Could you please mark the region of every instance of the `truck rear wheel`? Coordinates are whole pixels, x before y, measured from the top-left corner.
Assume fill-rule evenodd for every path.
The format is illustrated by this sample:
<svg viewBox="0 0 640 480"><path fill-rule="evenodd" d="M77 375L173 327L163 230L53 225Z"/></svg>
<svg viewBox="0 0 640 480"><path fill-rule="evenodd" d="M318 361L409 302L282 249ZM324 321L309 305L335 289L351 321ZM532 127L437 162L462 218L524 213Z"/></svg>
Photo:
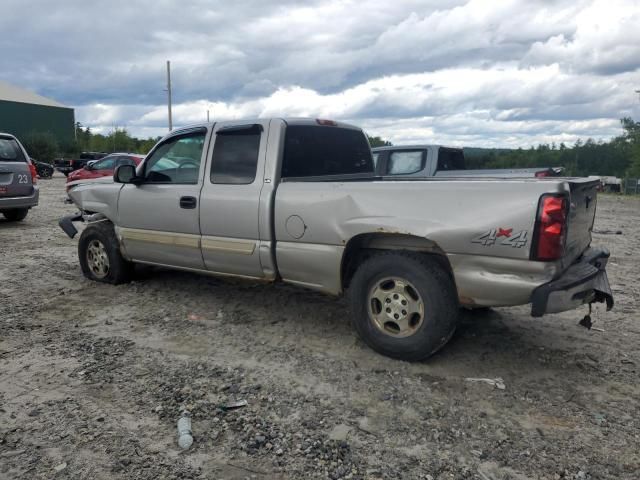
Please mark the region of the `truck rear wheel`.
<svg viewBox="0 0 640 480"><path fill-rule="evenodd" d="M9 221L19 221L23 220L27 216L29 209L27 208L23 208L21 209L17 209L5 210L2 212L5 218Z"/></svg>
<svg viewBox="0 0 640 480"><path fill-rule="evenodd" d="M353 315L352 320L354 327L362 339L372 348L383 355L408 361L417 361L427 358L444 346L454 333L458 321L459 311L455 286L449 274L436 262L419 253L390 251L374 255L363 262L356 271L352 279L349 294Z"/></svg>
<svg viewBox="0 0 640 480"><path fill-rule="evenodd" d="M78 255L82 271L85 277L95 281L114 284L121 284L129 281L133 271L133 264L125 259L120 252L119 243L112 224L108 222L99 222L90 225L82 232L78 245Z"/></svg>

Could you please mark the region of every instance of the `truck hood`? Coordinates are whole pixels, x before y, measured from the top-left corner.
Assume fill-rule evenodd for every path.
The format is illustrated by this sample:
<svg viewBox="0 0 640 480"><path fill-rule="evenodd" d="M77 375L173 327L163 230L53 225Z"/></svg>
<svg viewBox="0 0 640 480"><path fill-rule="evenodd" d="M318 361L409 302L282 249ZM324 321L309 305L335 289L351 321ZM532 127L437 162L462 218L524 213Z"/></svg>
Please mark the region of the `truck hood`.
<svg viewBox="0 0 640 480"><path fill-rule="evenodd" d="M70 174L68 178L69 179L66 184L67 191L72 190L76 186L88 184L89 185L97 183L113 183L113 178L109 176L95 178L89 179L74 179Z"/></svg>

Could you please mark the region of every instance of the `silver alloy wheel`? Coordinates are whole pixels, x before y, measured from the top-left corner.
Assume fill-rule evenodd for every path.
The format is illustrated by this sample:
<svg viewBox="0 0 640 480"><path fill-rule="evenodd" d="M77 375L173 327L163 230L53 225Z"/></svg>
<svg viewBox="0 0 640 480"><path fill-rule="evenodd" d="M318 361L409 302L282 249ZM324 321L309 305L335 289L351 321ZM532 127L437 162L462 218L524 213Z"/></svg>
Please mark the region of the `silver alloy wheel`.
<svg viewBox="0 0 640 480"><path fill-rule="evenodd" d="M424 320L424 304L416 288L407 280L397 277L389 277L376 282L370 291L368 297L368 311L370 319L377 328L384 333L393 337L400 338L412 335L420 328Z"/></svg>
<svg viewBox="0 0 640 480"><path fill-rule="evenodd" d="M109 259L105 247L102 242L96 239L92 239L88 244L86 254L87 263L92 273L98 278L103 278L107 276L109 272L109 266L110 268Z"/></svg>

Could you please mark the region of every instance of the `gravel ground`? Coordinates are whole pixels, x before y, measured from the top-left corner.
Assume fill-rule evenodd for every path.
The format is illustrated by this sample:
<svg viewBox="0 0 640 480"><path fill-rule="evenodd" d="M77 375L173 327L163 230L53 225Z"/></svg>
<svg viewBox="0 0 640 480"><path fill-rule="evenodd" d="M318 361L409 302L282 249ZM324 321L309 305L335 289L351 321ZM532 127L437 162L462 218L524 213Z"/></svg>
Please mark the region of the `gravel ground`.
<svg viewBox="0 0 640 480"><path fill-rule="evenodd" d="M483 313L465 314L451 344L427 362L410 364L385 358L365 347L350 327L344 301L283 285L264 285L227 281L191 274L144 268L132 284L113 286L90 282L81 275L75 245L56 225L57 218L75 208L64 204L64 177L41 181L41 203L21 224L0 223L0 478L141 479L213 478L240 479L352 478L357 479L640 479L639 303L640 299L640 199L601 196L595 229L622 230L622 234L594 234L594 243L605 245L613 252L608 269L617 307L607 314L600 306L593 315L600 332L576 326L586 309L532 320L526 307L498 309ZM192 410L194 445L183 453L176 444L176 424L181 406ZM506 389L464 380L468 377L503 378ZM235 400L247 400L248 406L228 411L224 406Z"/></svg>

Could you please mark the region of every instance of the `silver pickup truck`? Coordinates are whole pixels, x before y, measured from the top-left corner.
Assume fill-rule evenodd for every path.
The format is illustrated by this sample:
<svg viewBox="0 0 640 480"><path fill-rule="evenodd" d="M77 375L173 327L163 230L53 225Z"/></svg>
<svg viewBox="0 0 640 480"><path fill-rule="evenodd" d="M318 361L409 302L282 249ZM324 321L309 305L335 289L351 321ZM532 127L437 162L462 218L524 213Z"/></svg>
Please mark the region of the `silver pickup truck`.
<svg viewBox="0 0 640 480"><path fill-rule="evenodd" d="M447 342L456 328L460 307L506 306L532 303L532 316L563 311L594 302L613 303L605 269L609 252L590 247L598 183L585 179L405 179L394 181L375 177L371 152L365 134L354 126L326 120L276 118L204 124L174 131L161 140L138 167L118 166L112 183L79 184L68 193L81 212L60 219L60 226L72 239L77 232L74 222L87 222L78 242L79 261L85 277L101 282L120 283L129 279L134 262L210 274L287 282L334 295L349 292L354 328L371 347L386 355L413 361L428 357Z"/></svg>
<svg viewBox="0 0 640 480"><path fill-rule="evenodd" d="M377 176L408 176L422 178L435 177L468 177L529 178L537 178L562 175L564 167L505 168L501 169L467 169L464 149L437 145L409 145L395 146L373 147L372 152Z"/></svg>

